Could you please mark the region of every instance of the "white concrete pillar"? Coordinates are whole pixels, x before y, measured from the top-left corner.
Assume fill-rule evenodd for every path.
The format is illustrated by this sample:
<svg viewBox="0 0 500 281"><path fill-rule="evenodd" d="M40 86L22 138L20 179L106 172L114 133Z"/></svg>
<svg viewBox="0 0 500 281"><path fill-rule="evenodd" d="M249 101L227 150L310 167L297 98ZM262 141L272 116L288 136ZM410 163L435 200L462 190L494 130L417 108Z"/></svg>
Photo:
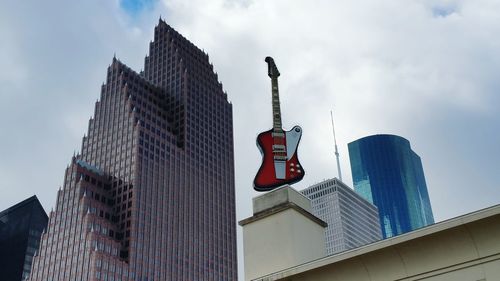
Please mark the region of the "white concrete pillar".
<svg viewBox="0 0 500 281"><path fill-rule="evenodd" d="M243 228L244 254L245 280L249 281L285 269L320 258L325 257L325 231L326 223L313 215L311 211L311 205L309 199L289 186L286 186L253 198L253 216L238 222Z"/></svg>

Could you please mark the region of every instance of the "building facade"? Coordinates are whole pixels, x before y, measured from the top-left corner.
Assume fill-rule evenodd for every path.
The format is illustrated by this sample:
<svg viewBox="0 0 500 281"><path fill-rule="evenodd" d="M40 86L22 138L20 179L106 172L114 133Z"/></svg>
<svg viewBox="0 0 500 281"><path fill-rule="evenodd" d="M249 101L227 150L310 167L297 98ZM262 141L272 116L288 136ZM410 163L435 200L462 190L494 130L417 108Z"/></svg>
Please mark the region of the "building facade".
<svg viewBox="0 0 500 281"><path fill-rule="evenodd" d="M378 207L380 222L384 238L395 236L434 223L432 211L420 157L411 149L409 141L399 136L391 135L373 135L355 141L348 144L352 175L355 191L367 200Z"/></svg>
<svg viewBox="0 0 500 281"><path fill-rule="evenodd" d="M333 280L352 281L488 281L500 281L500 244L498 240L500 233L500 204L492 207L428 226L418 230L371 244L358 249L304 263L298 263L286 269L276 267L267 269L268 274L259 275L252 279L256 281L329 281ZM261 266L268 261L263 260L262 263L245 269L245 271L258 272ZM274 225L270 225L266 231L272 233ZM315 240L308 242L314 244Z"/></svg>
<svg viewBox="0 0 500 281"><path fill-rule="evenodd" d="M54 281L62 280L237 280L236 247L236 232L232 114L232 107L206 54L161 20L155 30L143 71L136 73L114 57L108 69L106 82L102 85L100 100L96 102L94 116L90 119L87 134L83 137L81 154L75 155L66 171L63 187L58 192L55 211L51 212L47 232L43 235L40 250L35 258L30 280Z"/></svg>
<svg viewBox="0 0 500 281"><path fill-rule="evenodd" d="M300 192L306 196L311 200L312 213L328 224L325 230L326 255L330 255L365 245L382 239L377 207L367 201L338 179L333 178L311 186Z"/></svg>
<svg viewBox="0 0 500 281"><path fill-rule="evenodd" d="M325 228L328 224L312 214L310 199L288 185L285 185L253 198L253 215L238 222L242 229L245 275L244 281L257 280L256 278L300 264L322 258L326 255L325 242Z"/></svg>
<svg viewBox="0 0 500 281"><path fill-rule="evenodd" d="M33 196L1 212L0 213L0 272L1 280L16 281L24 280L30 273L33 257L39 246L40 238L42 233L47 226L48 217L36 196Z"/></svg>

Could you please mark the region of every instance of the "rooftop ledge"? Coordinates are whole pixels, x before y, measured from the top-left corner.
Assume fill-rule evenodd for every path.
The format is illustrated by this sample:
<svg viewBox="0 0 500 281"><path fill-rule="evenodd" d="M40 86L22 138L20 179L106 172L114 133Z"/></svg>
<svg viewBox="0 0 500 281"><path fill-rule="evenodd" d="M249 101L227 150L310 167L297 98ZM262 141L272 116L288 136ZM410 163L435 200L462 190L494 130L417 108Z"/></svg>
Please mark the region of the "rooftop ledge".
<svg viewBox="0 0 500 281"><path fill-rule="evenodd" d="M484 219L498 215L500 215L500 204L450 219L425 227L397 236L376 242L337 254L332 255L302 264L255 279L252 280L257 281L269 281L278 280L292 276L325 266L345 260L371 252L408 241L450 229ZM254 217L241 221L240 220L240 225L248 220L252 219Z"/></svg>

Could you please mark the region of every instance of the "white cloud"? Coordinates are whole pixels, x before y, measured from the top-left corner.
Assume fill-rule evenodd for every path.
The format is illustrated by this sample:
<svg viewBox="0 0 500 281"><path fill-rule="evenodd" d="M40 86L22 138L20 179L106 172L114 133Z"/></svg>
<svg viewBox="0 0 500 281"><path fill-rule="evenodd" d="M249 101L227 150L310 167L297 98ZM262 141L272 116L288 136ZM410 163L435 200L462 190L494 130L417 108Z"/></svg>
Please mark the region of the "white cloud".
<svg viewBox="0 0 500 281"><path fill-rule="evenodd" d="M483 129L471 127L467 119L499 129L497 93L500 83L496 77L500 64L500 40L497 35L500 27L500 9L496 1L314 1L251 1L239 6L237 1L165 0L165 5L171 16L166 20L209 54L234 106L238 215L239 220L251 214L252 180L261 160L255 144L255 134L271 127L270 87L263 58L268 55L274 56L282 75L280 79L283 124L289 128L298 123L305 129L299 152L299 156L307 173L306 178L295 186L301 188L336 175L329 110L334 107L344 180L351 183L347 143L364 136L379 133L399 134L409 139L414 149L422 157L436 220L441 220L496 203L500 193L493 187L499 176L485 171L483 165L498 166L483 153L478 153L474 143L493 149L499 133L482 140ZM463 184L459 174L467 171L484 193L479 192L472 198L463 195L470 191L468 184Z"/></svg>
<svg viewBox="0 0 500 281"><path fill-rule="evenodd" d="M159 15L191 41L207 52L233 104L234 120L238 218L242 219L251 214L252 180L260 162L260 155L255 145L256 134L271 127L270 85L263 57L270 55L274 57L281 72L280 83L283 123L287 129L299 123L305 131L298 154L307 173L299 188L336 175L329 111L333 108L344 177L350 183L347 143L364 136L377 133L394 133L408 138L414 149L422 158L435 215L440 220L499 202L500 191L494 184L500 180L496 160L500 156L499 81L497 75L500 63L500 2L491 0L464 1L394 0L314 1L296 0L292 1L166 0L152 10L132 19L119 9L118 1L79 1L79 3L26 1L10 2L0 10L0 152L0 174L1 208L23 199L25 194L11 191L28 189L39 194L47 210L55 202L55 189L62 183L63 171L74 149L78 149L87 127L86 121L91 114L113 53L135 70L140 70ZM470 197L471 184L462 178L464 174L470 177L477 193ZM35 178L24 176L34 171Z"/></svg>

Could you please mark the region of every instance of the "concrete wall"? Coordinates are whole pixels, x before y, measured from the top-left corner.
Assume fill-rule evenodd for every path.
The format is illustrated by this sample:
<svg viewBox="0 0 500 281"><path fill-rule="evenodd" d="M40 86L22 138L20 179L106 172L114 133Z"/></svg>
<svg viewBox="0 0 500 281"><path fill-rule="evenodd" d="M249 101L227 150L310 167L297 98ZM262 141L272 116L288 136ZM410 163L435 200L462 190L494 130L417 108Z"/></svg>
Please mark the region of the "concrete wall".
<svg viewBox="0 0 500 281"><path fill-rule="evenodd" d="M245 280L250 280L276 271L285 269L295 265L311 261L325 256L324 239L324 227L305 217L294 209L290 208L280 212L248 224L243 227L245 273Z"/></svg>
<svg viewBox="0 0 500 281"><path fill-rule="evenodd" d="M383 281L394 280L407 281L411 280L444 281L500 281L500 205L495 207L411 232L407 234L379 242L344 253L324 258L307 264L294 267L259 278L254 280L313 281Z"/></svg>
<svg viewBox="0 0 500 281"><path fill-rule="evenodd" d="M282 204L291 203L295 204L303 209L308 212L312 211L311 203L309 198L287 185L287 186L282 187L253 198L253 215L271 209Z"/></svg>

